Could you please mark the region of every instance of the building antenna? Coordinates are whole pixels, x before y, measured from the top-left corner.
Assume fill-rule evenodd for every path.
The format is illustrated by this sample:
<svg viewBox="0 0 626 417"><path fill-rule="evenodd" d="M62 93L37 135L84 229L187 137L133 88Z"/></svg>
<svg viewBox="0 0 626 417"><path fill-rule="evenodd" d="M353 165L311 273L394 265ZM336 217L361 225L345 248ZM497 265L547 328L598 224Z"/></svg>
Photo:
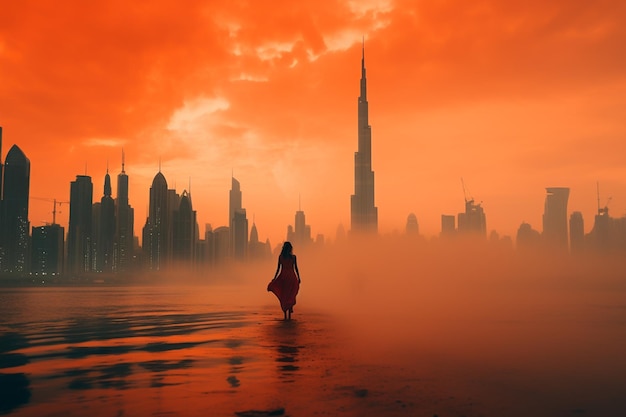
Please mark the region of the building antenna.
<svg viewBox="0 0 626 417"><path fill-rule="evenodd" d="M159 157L158 166L158 171L160 174L161 170L161 157Z"/></svg>
<svg viewBox="0 0 626 417"><path fill-rule="evenodd" d="M125 173L125 157L124 148L122 148L122 173Z"/></svg>

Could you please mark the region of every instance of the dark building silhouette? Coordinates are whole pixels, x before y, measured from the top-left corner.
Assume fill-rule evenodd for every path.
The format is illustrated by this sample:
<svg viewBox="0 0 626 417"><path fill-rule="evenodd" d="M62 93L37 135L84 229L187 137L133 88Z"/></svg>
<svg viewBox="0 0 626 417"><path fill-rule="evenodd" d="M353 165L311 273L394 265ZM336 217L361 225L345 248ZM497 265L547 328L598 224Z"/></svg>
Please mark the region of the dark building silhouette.
<svg viewBox="0 0 626 417"><path fill-rule="evenodd" d="M248 245L248 221L246 215L246 211L242 206L242 194L239 181L232 177L232 185L229 194L229 207L230 255L236 259L241 260L245 259Z"/></svg>
<svg viewBox="0 0 626 417"><path fill-rule="evenodd" d="M311 235L311 226L306 224L306 219L304 211L298 210L295 215L295 227L289 226L287 234L287 241L291 241L294 245L301 246L307 246L313 242Z"/></svg>
<svg viewBox="0 0 626 417"><path fill-rule="evenodd" d="M253 260L265 259L271 256L271 246L269 240L266 240L266 242L260 242L256 225L253 220L253 222L250 233L249 245L248 250L248 259Z"/></svg>
<svg viewBox="0 0 626 417"><path fill-rule="evenodd" d="M518 249L525 250L539 247L541 243L541 234L533 228L530 224L523 222L518 229L516 237L516 244Z"/></svg>
<svg viewBox="0 0 626 417"><path fill-rule="evenodd" d="M229 258L230 250L229 241L230 243L230 231L228 227L222 226L213 230L213 257L215 265L221 265Z"/></svg>
<svg viewBox="0 0 626 417"><path fill-rule="evenodd" d="M150 270L157 271L164 269L168 266L168 260L170 245L170 215L167 182L163 174L159 171L154 178L150 189L149 210L149 214L143 232L143 247L145 259Z"/></svg>
<svg viewBox="0 0 626 417"><path fill-rule="evenodd" d="M419 226L416 215L414 213L410 213L407 218L406 228L405 229L407 234L412 235L418 235L419 233Z"/></svg>
<svg viewBox="0 0 626 417"><path fill-rule="evenodd" d="M92 211L93 189L92 181L90 176L82 175L77 175L75 181L71 182L70 193L70 204L69 227L67 240L68 242L68 272L72 275L78 276L92 270Z"/></svg>
<svg viewBox="0 0 626 417"><path fill-rule="evenodd" d="M0 126L0 272L2 272L2 265L4 256L3 253L3 233L4 229L3 216L2 202L3 196L3 182L4 182L3 178L4 164L2 160L2 135L3 133L2 126Z"/></svg>
<svg viewBox="0 0 626 417"><path fill-rule="evenodd" d="M354 195L351 196L351 232L356 233L368 232L371 233L377 233L378 229L378 212L375 206L374 189L374 174L371 161L372 157L371 132L371 127L368 120L368 108L366 78L366 72L364 60L364 48L363 46L360 88L360 95L358 99L358 150L355 154L355 188Z"/></svg>
<svg viewBox="0 0 626 417"><path fill-rule="evenodd" d="M545 243L552 247L564 249L568 249L568 229L567 206L570 188L560 187L550 187L545 189L547 192L543 217L543 239Z"/></svg>
<svg viewBox="0 0 626 417"><path fill-rule="evenodd" d="M576 253L580 252L584 249L585 243L584 222L582 212L577 211L570 214L569 225L570 247L571 253Z"/></svg>
<svg viewBox="0 0 626 417"><path fill-rule="evenodd" d="M245 209L239 209L234 212L234 216L232 222L232 229L231 233L232 239L233 258L240 261L246 259L248 246L248 222Z"/></svg>
<svg viewBox="0 0 626 417"><path fill-rule="evenodd" d="M132 266L134 250L133 251L134 228L134 210L129 203L129 178L125 171L125 162L124 153L122 153L122 166L121 171L117 178L117 196L115 210L116 229L115 230L115 249L114 266L116 271L121 272L128 271Z"/></svg>
<svg viewBox="0 0 626 417"><path fill-rule="evenodd" d="M454 215L441 215L441 236L444 237L449 236L453 236L456 232L456 221Z"/></svg>
<svg viewBox="0 0 626 417"><path fill-rule="evenodd" d="M458 221L458 233L472 234L486 236L486 217L483 209L480 203L476 204L473 199L465 200L465 212L459 213L457 217Z"/></svg>
<svg viewBox="0 0 626 417"><path fill-rule="evenodd" d="M12 145L6 157L3 170L2 203L2 210L0 230L0 271L19 274L27 273L29 268L29 228L28 211L30 176L30 162L23 152L17 145Z"/></svg>
<svg viewBox="0 0 626 417"><path fill-rule="evenodd" d="M177 266L184 266L189 268L193 267L193 263L195 258L196 226L196 213L192 208L192 202L190 194L185 189L180 198L178 209L174 212L173 219L173 257L176 262Z"/></svg>
<svg viewBox="0 0 626 417"><path fill-rule="evenodd" d="M64 228L57 224L48 225L32 228L32 238L31 273L39 275L57 275L63 273L64 249Z"/></svg>
<svg viewBox="0 0 626 417"><path fill-rule="evenodd" d="M99 272L112 272L114 269L114 255L116 226L115 211L115 202L112 197L111 179L107 169L104 182L104 192L100 202L98 213L93 217L96 218L97 225L94 229L94 240L96 244L95 259L95 270Z"/></svg>
<svg viewBox="0 0 626 417"><path fill-rule="evenodd" d="M598 207L598 213L594 219L594 224L592 230L586 237L585 241L587 246L601 253L613 252L619 250L623 251L626 250L626 217L614 218L609 215L609 210L608 205L604 207Z"/></svg>

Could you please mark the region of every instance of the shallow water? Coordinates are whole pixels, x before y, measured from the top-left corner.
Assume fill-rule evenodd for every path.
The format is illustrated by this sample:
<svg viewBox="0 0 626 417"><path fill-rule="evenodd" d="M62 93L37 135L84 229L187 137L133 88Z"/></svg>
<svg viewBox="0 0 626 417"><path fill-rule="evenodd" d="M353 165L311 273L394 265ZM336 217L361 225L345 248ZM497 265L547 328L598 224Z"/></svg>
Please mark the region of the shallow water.
<svg viewBox="0 0 626 417"><path fill-rule="evenodd" d="M421 286L406 280L395 282L394 292L382 292L379 285L341 288L329 293L325 281L304 281L293 321L284 323L276 299L256 284L190 286L6 288L0 290L0 412L18 416L233 416L247 410L282 411L289 416L331 415L550 416L597 416L626 415L626 349L626 306L624 284L609 285L587 280L568 281L508 282L506 286L452 286L443 279Z"/></svg>
<svg viewBox="0 0 626 417"><path fill-rule="evenodd" d="M130 287L108 288L39 288L3 289L0 295L0 412L10 412L16 416L47 415L79 416L144 415L207 415L207 410L213 410L212 415L231 415L242 408L279 407L278 403L272 405L272 391L297 380L306 370L300 365L303 347L297 342L299 333L315 334L325 319L310 313L307 320L284 322L278 308L227 305L220 301L224 294L212 287L182 288L165 287L145 288Z"/></svg>

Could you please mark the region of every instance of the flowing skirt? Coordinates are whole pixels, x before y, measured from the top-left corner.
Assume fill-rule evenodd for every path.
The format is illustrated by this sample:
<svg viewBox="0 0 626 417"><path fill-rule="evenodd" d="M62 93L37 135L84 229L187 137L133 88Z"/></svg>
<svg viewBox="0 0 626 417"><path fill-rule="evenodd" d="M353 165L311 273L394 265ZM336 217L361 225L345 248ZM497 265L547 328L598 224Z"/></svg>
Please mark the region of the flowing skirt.
<svg viewBox="0 0 626 417"><path fill-rule="evenodd" d="M293 274L281 274L277 278L271 281L268 285L267 290L272 292L276 295L280 302L281 308L284 312L291 310L296 303L296 296L299 290L299 285L298 278Z"/></svg>

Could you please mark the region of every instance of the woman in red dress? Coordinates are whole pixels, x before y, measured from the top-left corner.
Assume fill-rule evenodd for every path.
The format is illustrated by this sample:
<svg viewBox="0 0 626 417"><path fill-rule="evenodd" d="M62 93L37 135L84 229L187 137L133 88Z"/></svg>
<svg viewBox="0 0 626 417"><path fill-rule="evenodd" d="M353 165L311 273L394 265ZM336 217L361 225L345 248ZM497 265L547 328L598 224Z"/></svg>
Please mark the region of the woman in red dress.
<svg viewBox="0 0 626 417"><path fill-rule="evenodd" d="M296 296L299 290L300 280L296 257L293 253L293 248L291 243L287 241L283 245L281 252L278 258L278 264L275 276L272 281L268 284L267 291L273 292L279 299L284 315L284 320L290 320L293 307L296 303Z"/></svg>

